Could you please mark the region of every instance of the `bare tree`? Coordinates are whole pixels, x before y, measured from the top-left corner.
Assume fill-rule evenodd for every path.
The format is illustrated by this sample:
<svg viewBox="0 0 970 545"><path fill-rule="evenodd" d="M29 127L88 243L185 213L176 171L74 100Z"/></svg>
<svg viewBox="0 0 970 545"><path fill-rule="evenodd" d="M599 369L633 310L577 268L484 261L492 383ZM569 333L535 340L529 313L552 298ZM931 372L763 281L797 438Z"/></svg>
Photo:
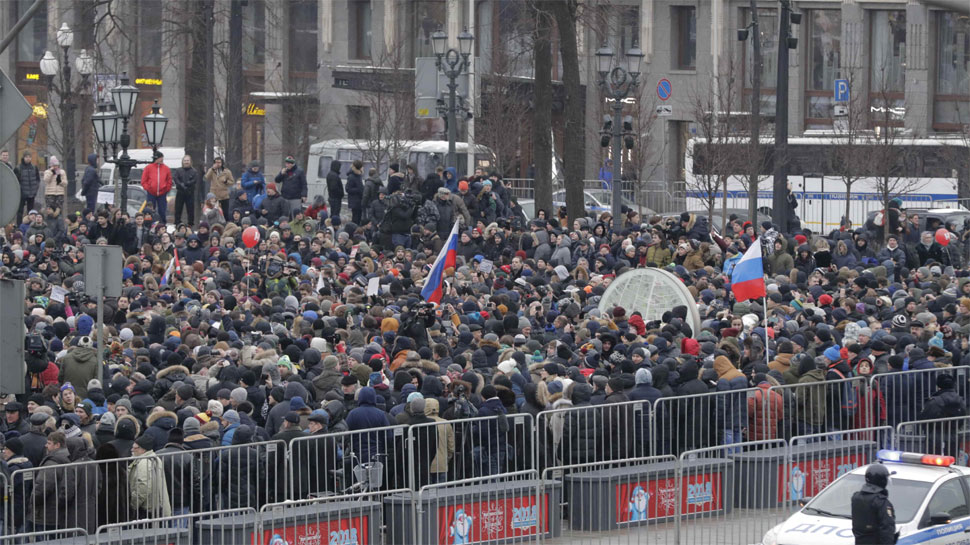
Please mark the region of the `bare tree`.
<svg viewBox="0 0 970 545"><path fill-rule="evenodd" d="M552 97L552 82L551 78L552 62L551 42L553 21L551 15L537 1L531 10L536 20L534 36L534 57L535 69L533 102L534 106L532 148L535 165L535 178L534 182L536 211L544 209L554 216L552 209L552 162L553 158L551 133L552 123L551 107Z"/></svg>
<svg viewBox="0 0 970 545"><path fill-rule="evenodd" d="M764 169L764 157L760 155L762 147L755 148L738 137L744 121L732 115L740 106L741 98L738 85L734 78L733 59L729 57L717 75L694 88L689 94L691 116L700 140L691 148L690 156L694 164L693 175L687 175L686 190L700 195L708 212L709 223L713 225L713 216L717 206L717 194L721 194L722 219L721 232L725 229L727 218L726 210L727 204L728 182L734 172L756 172L759 178ZM759 153L755 158L752 153Z"/></svg>
<svg viewBox="0 0 970 545"><path fill-rule="evenodd" d="M868 176L871 159L868 149L872 138L872 132L869 126L869 119L866 111L867 97L861 93L855 93L850 95L850 101L833 120L833 141L831 146L826 146L827 151L825 161L829 170L840 178L845 186L845 213L842 219L842 223L850 221L850 211L852 186ZM851 71L847 74L850 88L854 88L855 72Z"/></svg>
<svg viewBox="0 0 970 545"><path fill-rule="evenodd" d="M363 121L367 127L354 126L359 120L344 119L341 123L347 133L357 137L364 161L378 165L386 165L406 157L410 141L417 136L419 125L414 113L414 92L412 76L407 69L406 50L404 42L384 44L374 62L378 76L369 80L369 87L359 93L367 116Z"/></svg>
<svg viewBox="0 0 970 545"><path fill-rule="evenodd" d="M655 173L661 169L663 164L662 154L667 153L666 148L662 149L659 156L650 152L654 139L654 130L658 124L654 90L642 85L638 89L639 95L631 109L634 136L633 147L629 152L630 156L628 163L631 167L631 177L635 182L636 203L641 206L646 205L648 181L652 179Z"/></svg>
<svg viewBox="0 0 970 545"><path fill-rule="evenodd" d="M476 125L476 138L480 144L488 147L493 153L492 159L496 170L506 176L511 174L525 136L526 121L530 114L530 94L526 85L507 73L501 64L488 75L483 76L481 90L483 109ZM496 74L496 69L502 70Z"/></svg>
<svg viewBox="0 0 970 545"><path fill-rule="evenodd" d="M585 167L585 112L582 86L580 76L577 27L582 16L582 3L578 0L560 0L551 4L557 25L563 72L563 81L565 93L564 162L564 184L568 218L578 218L584 216L585 211L583 179Z"/></svg>
<svg viewBox="0 0 970 545"><path fill-rule="evenodd" d="M533 53L534 23L530 21L531 11L519 5L507 5L499 8L515 10L517 24L502 27L500 31L501 39L495 40L487 53L489 62L477 64L480 80L481 109L477 114L475 133L477 142L491 149L494 168L504 176L513 175L515 163L520 159L523 144L529 137L527 130L533 107L533 97L526 77L533 69Z"/></svg>
<svg viewBox="0 0 970 545"><path fill-rule="evenodd" d="M871 108L872 115L871 120L874 129L870 134L867 142L870 171L874 177L875 186L882 199L884 213L883 230L883 241L890 234L889 210L891 201L901 195L920 190L923 184L918 177L905 175L909 165L917 156L912 146L907 146L902 136L902 118L905 108L897 104L891 93L884 88L877 93L875 103Z"/></svg>

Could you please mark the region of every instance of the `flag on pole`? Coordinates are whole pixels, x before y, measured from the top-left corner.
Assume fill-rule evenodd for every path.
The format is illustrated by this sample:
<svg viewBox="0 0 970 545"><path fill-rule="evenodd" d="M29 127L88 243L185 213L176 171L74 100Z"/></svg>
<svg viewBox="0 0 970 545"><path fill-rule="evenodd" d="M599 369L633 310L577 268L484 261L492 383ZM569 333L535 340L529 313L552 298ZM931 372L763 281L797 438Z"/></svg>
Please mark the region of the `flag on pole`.
<svg viewBox="0 0 970 545"><path fill-rule="evenodd" d="M178 275L181 275L182 273L178 252L177 248L174 248L175 271Z"/></svg>
<svg viewBox="0 0 970 545"><path fill-rule="evenodd" d="M177 258L173 257L168 264L161 280L160 285L164 286L169 284L171 280L172 274L174 272L176 259Z"/></svg>
<svg viewBox="0 0 970 545"><path fill-rule="evenodd" d="M764 279L764 268L760 241L755 241L736 264L731 275L732 290L738 302L766 296L766 287Z"/></svg>
<svg viewBox="0 0 970 545"><path fill-rule="evenodd" d="M456 221L443 247L439 253L432 267L421 292L422 297L428 302L439 303L443 295L444 277L445 269L456 267L459 222Z"/></svg>

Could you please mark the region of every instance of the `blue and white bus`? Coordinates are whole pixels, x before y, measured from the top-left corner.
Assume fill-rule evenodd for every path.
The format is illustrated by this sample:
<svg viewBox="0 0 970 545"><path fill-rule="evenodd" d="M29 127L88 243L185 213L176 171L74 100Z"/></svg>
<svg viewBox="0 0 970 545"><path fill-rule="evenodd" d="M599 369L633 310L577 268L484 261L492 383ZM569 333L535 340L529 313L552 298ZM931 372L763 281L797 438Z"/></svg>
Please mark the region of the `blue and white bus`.
<svg viewBox="0 0 970 545"><path fill-rule="evenodd" d="M798 201L797 213L804 227L824 233L838 227L846 211L846 187L843 179L831 165L832 148L845 140L828 135L789 138L789 182ZM970 154L966 140L959 138L933 138L919 139L898 137L896 145L905 147L907 152L894 179L905 180L909 191L894 196L902 200L905 208L945 208L959 206L959 184L958 165L967 165ZM706 209L703 175L722 174L705 172L703 168L705 153L712 153L706 139L696 138L688 141L685 159L687 206L689 210ZM851 188L849 218L854 226L862 226L869 212L883 209L882 196L877 190L878 172L853 181ZM745 172L731 172L727 181L727 208L747 209L748 197ZM758 209L770 210L773 196L771 166L766 163L759 181ZM712 145L736 147L747 143L746 137ZM717 192L717 207L721 206L721 191ZM762 141L763 145L772 146L771 138Z"/></svg>

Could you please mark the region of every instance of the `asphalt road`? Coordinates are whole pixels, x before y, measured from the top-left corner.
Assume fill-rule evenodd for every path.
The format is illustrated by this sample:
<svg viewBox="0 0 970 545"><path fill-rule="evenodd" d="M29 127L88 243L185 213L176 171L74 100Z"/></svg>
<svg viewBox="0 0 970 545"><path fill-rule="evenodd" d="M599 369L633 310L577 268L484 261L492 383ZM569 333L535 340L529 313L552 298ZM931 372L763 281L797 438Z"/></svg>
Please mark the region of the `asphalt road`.
<svg viewBox="0 0 970 545"><path fill-rule="evenodd" d="M760 510L736 510L726 517L697 519L682 522L680 545L737 545L760 544L762 537L770 528L784 520L786 514L781 510L758 509ZM562 536L553 540L544 539L540 543L551 545L673 545L677 542L675 525L671 522L660 524L643 526L610 532L579 532L564 528Z"/></svg>

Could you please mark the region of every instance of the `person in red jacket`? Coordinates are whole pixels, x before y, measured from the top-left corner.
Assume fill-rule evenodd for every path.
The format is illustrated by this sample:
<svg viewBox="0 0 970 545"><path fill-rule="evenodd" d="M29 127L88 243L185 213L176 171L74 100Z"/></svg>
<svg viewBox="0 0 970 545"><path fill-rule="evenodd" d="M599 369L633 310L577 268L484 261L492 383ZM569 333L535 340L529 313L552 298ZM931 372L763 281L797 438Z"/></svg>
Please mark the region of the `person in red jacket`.
<svg viewBox="0 0 970 545"><path fill-rule="evenodd" d="M166 221L167 207L167 196L173 185L172 176L169 167L163 164L164 155L161 152L157 151L153 154L154 162L146 166L142 173L141 184L147 194L147 203L155 208L158 213L159 220L163 225Z"/></svg>

